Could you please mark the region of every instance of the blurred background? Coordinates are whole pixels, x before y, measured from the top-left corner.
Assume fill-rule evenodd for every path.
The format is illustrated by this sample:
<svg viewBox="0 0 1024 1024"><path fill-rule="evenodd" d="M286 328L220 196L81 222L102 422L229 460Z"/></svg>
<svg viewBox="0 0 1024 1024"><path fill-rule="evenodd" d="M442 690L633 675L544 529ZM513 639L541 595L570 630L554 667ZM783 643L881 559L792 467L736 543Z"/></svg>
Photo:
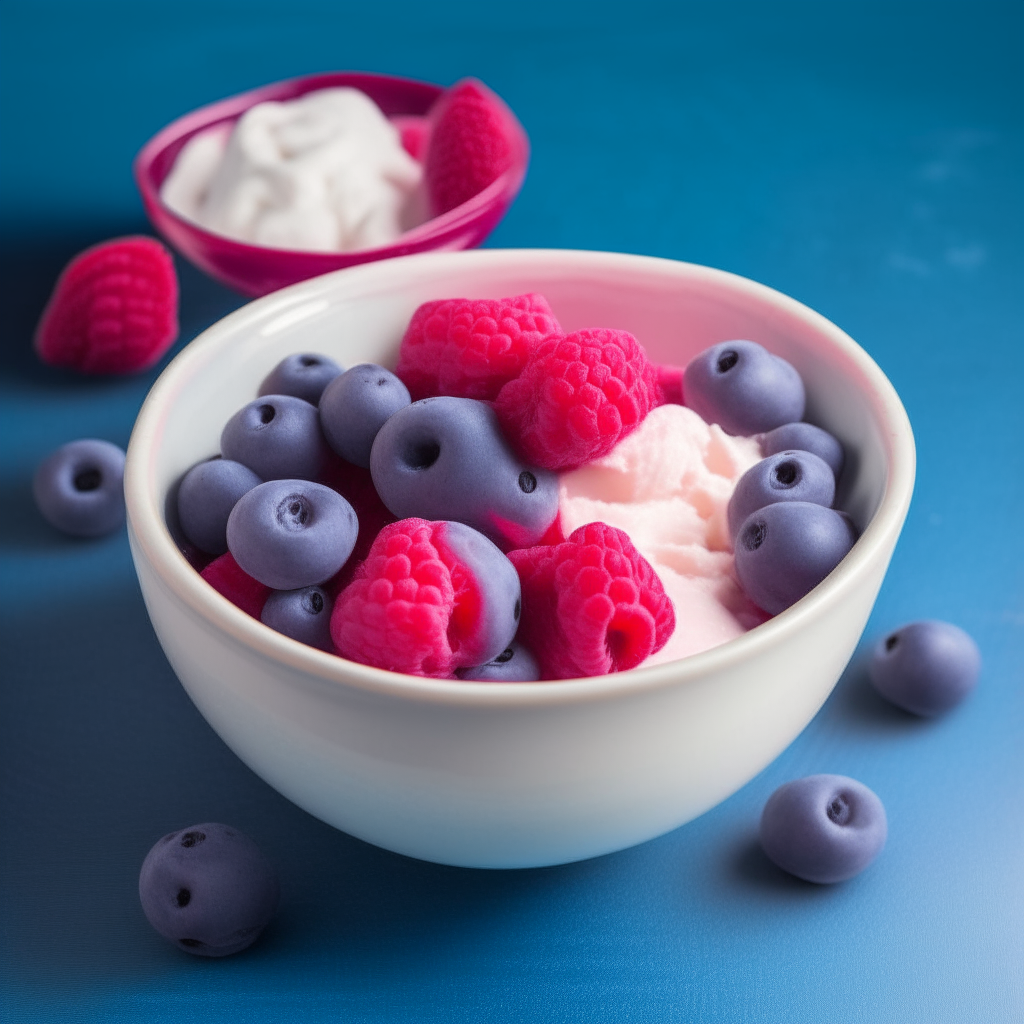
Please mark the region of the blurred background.
<svg viewBox="0 0 1024 1024"><path fill-rule="evenodd" d="M0 786L0 1016L9 1021L243 1021L1024 1021L1024 448L1024 7L1018 2L526 3L503 5L237 0L5 2L0 8L0 556ZM688 826L636 849L572 866L520 872L472 872L413 861L347 838L296 809L249 772L206 726L177 683L151 632L122 533L91 544L61 538L36 516L29 487L34 466L56 445L87 435L126 445L137 410L162 365L136 378L88 380L41 366L31 352L32 331L62 265L85 245L148 228L130 175L133 155L164 124L197 106L277 79L324 70L374 70L447 84L474 74L507 100L531 136L532 162L523 191L488 246L589 248L650 254L722 267L789 293L838 323L878 361L904 399L918 440L919 472L914 504L862 647L910 618L949 618L976 636L986 662L976 695L946 718L925 723L888 707L868 689L859 655L816 720L780 759L731 799ZM234 823L257 841L281 873L282 911L251 951L221 962L187 957L150 931L137 901L137 871L149 846L165 832L208 819ZM815 887L784 876L763 858L754 841L761 805L782 781L819 771L853 775L877 791L889 810L890 843L867 873L839 887ZM182 344L244 300L180 263Z"/></svg>

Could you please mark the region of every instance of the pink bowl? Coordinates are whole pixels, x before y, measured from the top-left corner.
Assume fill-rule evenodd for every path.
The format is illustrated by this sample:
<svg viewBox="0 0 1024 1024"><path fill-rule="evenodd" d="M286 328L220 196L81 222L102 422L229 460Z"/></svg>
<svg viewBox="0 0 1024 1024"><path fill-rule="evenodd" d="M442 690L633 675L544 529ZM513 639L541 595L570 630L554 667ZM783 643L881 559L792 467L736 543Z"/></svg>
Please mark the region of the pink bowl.
<svg viewBox="0 0 1024 1024"><path fill-rule="evenodd" d="M215 125L236 120L249 108L261 102L290 100L319 89L344 86L358 88L375 101L387 117L424 115L444 89L438 85L389 76L351 72L334 72L301 77L267 85L198 109L171 123L146 143L134 161L134 174L148 217L161 236L190 261L217 280L249 296L259 296L306 279L349 266L426 251L456 251L478 246L500 221L522 186L529 158L529 142L523 127L509 110L515 149L512 167L480 193L459 206L404 233L390 246L339 253L307 252L254 246L207 231L168 208L160 199L160 189L181 149L192 136Z"/></svg>

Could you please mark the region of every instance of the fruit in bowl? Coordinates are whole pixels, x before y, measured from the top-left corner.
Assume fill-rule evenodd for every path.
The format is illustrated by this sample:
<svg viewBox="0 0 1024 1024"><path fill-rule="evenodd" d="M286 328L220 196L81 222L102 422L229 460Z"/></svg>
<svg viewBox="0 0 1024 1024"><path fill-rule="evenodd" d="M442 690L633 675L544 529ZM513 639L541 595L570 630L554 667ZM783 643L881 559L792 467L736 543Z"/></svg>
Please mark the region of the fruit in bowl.
<svg viewBox="0 0 1024 1024"><path fill-rule="evenodd" d="M134 432L125 472L129 535L142 589L158 636L187 692L223 739L270 784L313 814L368 841L410 855L451 864L498 867L551 864L593 856L649 839L688 821L739 788L777 755L814 715L841 674L865 625L908 508L914 473L913 439L904 411L889 382L866 354L834 325L787 297L730 274L670 261L605 253L491 251L415 256L328 275L249 305L208 330L169 366L145 403ZM641 338L653 361L680 365L724 338L751 337L796 368L806 386L808 418L842 441L848 460L836 502L861 533L855 548L819 587L763 625L699 655L617 674L534 684L414 677L357 664L277 634L209 588L179 552L173 531L174 486L193 465L214 454L223 424L251 399L269 370L294 351L319 351L339 363L396 366L399 342L414 311L423 303L455 295L477 298L543 293L567 333L603 323Z"/></svg>
<svg viewBox="0 0 1024 1024"><path fill-rule="evenodd" d="M134 174L147 214L157 231L186 258L220 282L254 297L339 268L412 253L478 246L500 220L521 188L530 155L526 133L507 106L481 83L468 79L447 90L429 83L369 73L335 72L280 81L203 107L176 120L148 141L135 159ZM362 129L347 134L320 117L324 107L352 107L358 108L352 118ZM367 167L352 160L349 151L355 141L365 142L376 154ZM411 194L419 179L418 161L423 161L423 189ZM342 192L350 194L347 203L334 202Z"/></svg>

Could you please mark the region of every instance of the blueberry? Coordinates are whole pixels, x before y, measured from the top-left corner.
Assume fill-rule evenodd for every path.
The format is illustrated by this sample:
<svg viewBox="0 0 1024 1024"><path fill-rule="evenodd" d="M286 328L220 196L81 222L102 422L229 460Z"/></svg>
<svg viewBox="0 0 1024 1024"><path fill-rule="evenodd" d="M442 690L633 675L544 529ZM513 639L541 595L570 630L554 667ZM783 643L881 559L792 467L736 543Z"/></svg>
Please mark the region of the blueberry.
<svg viewBox="0 0 1024 1024"><path fill-rule="evenodd" d="M498 657L511 643L517 633L521 609L521 588L518 573L506 555L486 536L461 522L451 521L445 523L442 539L461 565L469 569L471 580L466 580L462 592L456 594L456 607L449 632L457 635L459 644L458 657L461 664L480 665ZM459 585L459 577L453 572L453 582Z"/></svg>
<svg viewBox="0 0 1024 1024"><path fill-rule="evenodd" d="M527 465L518 460L502 434L494 411L483 402L453 396L423 399L395 412L380 430L373 444L370 467L374 484L385 506L399 518L418 517L431 520L458 520L482 532L504 550L536 545L555 519L558 508L558 479L556 473Z"/></svg>
<svg viewBox="0 0 1024 1024"><path fill-rule="evenodd" d="M888 635L875 646L869 665L869 674L874 687L892 703L914 714L929 717L943 713L961 702L976 687L981 665L980 653L973 639L959 627L942 621L924 620L908 624Z"/></svg>
<svg viewBox="0 0 1024 1024"><path fill-rule="evenodd" d="M337 377L328 385L321 398L319 408L322 430L331 448L347 462L369 469L372 444L380 428L393 413L410 404L410 394L404 383L391 372L375 364L359 364Z"/></svg>
<svg viewBox="0 0 1024 1024"><path fill-rule="evenodd" d="M515 641L495 658L485 664L476 667L456 670L456 674L459 678L468 681L521 682L537 681L540 677L539 667L533 655L519 641Z"/></svg>
<svg viewBox="0 0 1024 1024"><path fill-rule="evenodd" d="M784 451L771 456L754 465L738 481L728 504L727 511L730 533L734 537L747 516L761 508L777 502L800 501L831 507L835 496L835 478L829 466L817 456L805 451Z"/></svg>
<svg viewBox="0 0 1024 1024"><path fill-rule="evenodd" d="M274 590L294 590L323 583L335 574L349 558L357 539L358 521L352 507L340 494L328 487L307 481L294 479L269 481L252 489L237 502L228 518L227 537L229 550L243 571Z"/></svg>
<svg viewBox="0 0 1024 1024"><path fill-rule="evenodd" d="M760 841L765 853L780 868L809 882L832 883L846 880L860 873L875 859L884 846L887 835L887 820L883 804L874 793L860 782L844 776L822 774L806 777L783 785L772 794L763 810L760 823Z"/></svg>
<svg viewBox="0 0 1024 1024"><path fill-rule="evenodd" d="M296 397L316 406L326 386L343 371L341 366L326 356L315 353L295 353L282 360L261 383L257 393L259 396L284 395Z"/></svg>
<svg viewBox="0 0 1024 1024"><path fill-rule="evenodd" d="M278 905L279 891L276 875L254 842L236 829L217 823L203 823L166 835L153 846L143 862L139 879L139 895L145 915L155 930L180 948L198 956L221 957L241 951L255 942L272 917Z"/></svg>
<svg viewBox="0 0 1024 1024"><path fill-rule="evenodd" d="M332 601L320 587L312 586L294 590L272 592L264 604L260 620L271 628L300 642L325 651L334 652L334 646L330 632Z"/></svg>
<svg viewBox="0 0 1024 1024"><path fill-rule="evenodd" d="M836 479L840 477L845 459L844 447L834 436L821 428L805 422L793 422L778 427L763 435L761 439L762 451L766 457L787 450L797 450L810 452L822 459L829 465Z"/></svg>
<svg viewBox="0 0 1024 1024"><path fill-rule="evenodd" d="M685 403L709 423L718 423L728 434L749 435L770 431L779 426L802 419L805 406L805 391L801 377L792 365L753 342L740 340L720 343L697 355L685 368L683 390Z"/></svg>
<svg viewBox="0 0 1024 1024"><path fill-rule="evenodd" d="M287 479L313 479L319 475L329 456L329 449L321 431L317 408L304 400L288 395L268 395L249 403L228 420L221 434L221 451L224 458L241 462L264 480Z"/></svg>
<svg viewBox="0 0 1024 1024"><path fill-rule="evenodd" d="M247 492L263 481L245 465L227 459L217 458L195 465L183 478L178 490L177 503L179 522L186 537L199 549L210 554L219 555L227 551L226 527L229 514L237 501Z"/></svg>
<svg viewBox="0 0 1024 1024"><path fill-rule="evenodd" d="M808 593L828 576L850 550L856 539L856 531L848 517L840 512L807 502L780 502L762 508L749 515L738 530L735 547L735 569L741 585L749 598L768 613L774 615L784 610Z"/></svg>
<svg viewBox="0 0 1024 1024"><path fill-rule="evenodd" d="M123 484L125 454L122 449L106 441L94 439L82 439L63 445L44 460L36 471L33 481L33 492L37 506L45 519L58 530L79 537L97 537L116 531L125 519Z"/></svg>

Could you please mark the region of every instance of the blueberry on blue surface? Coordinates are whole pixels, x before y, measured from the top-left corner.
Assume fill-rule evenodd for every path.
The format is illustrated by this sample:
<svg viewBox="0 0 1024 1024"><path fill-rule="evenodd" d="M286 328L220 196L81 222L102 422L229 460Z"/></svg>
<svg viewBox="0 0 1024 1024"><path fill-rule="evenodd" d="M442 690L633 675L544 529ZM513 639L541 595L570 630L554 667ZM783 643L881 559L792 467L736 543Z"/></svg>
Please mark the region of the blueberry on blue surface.
<svg viewBox="0 0 1024 1024"><path fill-rule="evenodd" d="M232 460L217 458L198 464L190 469L179 485L177 503L179 523L186 538L202 551L216 556L228 551L226 531L228 517L235 504L243 495L263 481L249 468Z"/></svg>
<svg viewBox="0 0 1024 1024"><path fill-rule="evenodd" d="M258 396L285 395L299 398L313 405L317 405L327 384L343 372L342 367L333 360L319 353L295 353L282 360L262 382L257 392Z"/></svg>
<svg viewBox="0 0 1024 1024"><path fill-rule="evenodd" d="M325 651L334 652L334 647L330 632L330 620L333 603L324 590L316 585L295 590L272 592L266 600L261 613L261 621L271 628L300 642Z"/></svg>
<svg viewBox="0 0 1024 1024"><path fill-rule="evenodd" d="M949 710L961 702L976 686L981 668L981 656L976 644L969 634L953 624L936 620L923 620L908 624L885 637L874 647L869 664L869 674L874 687L888 700L907 711L923 717L931 717Z"/></svg>
<svg viewBox="0 0 1024 1024"><path fill-rule="evenodd" d="M236 829L219 823L202 823L166 835L153 846L143 862L139 879L139 893L144 913L154 929L181 949L198 956L220 957L239 952L255 942L276 911L279 895L278 878L254 842Z"/></svg>
<svg viewBox="0 0 1024 1024"><path fill-rule="evenodd" d="M375 364L359 364L337 377L327 386L321 398L319 408L322 430L331 448L346 461L364 468L369 468L372 445L378 431L390 416L411 402L409 391L401 380L387 369Z"/></svg>
<svg viewBox="0 0 1024 1024"><path fill-rule="evenodd" d="M249 403L228 420L221 434L221 452L224 458L242 463L265 481L280 479L314 479L319 475L329 456L329 449L322 433L317 408L302 399L286 395L268 395Z"/></svg>
<svg viewBox="0 0 1024 1024"><path fill-rule="evenodd" d="M835 477L827 463L817 456L805 451L784 451L768 457L751 467L738 481L727 507L728 522L730 533L734 537L745 519L753 512L768 505L785 501L803 501L831 507L835 496Z"/></svg>
<svg viewBox="0 0 1024 1024"><path fill-rule="evenodd" d="M856 531L848 517L841 512L808 502L779 502L759 509L746 518L737 533L735 545L735 570L741 586L750 599L769 614L778 614L804 596L825 579L851 549L856 539Z"/></svg>
<svg viewBox="0 0 1024 1024"><path fill-rule="evenodd" d="M858 781L844 776L822 774L807 777L785 784L776 790L765 804L760 821L760 841L765 854L780 868L804 880L824 884L848 880L863 871L880 853L887 838L887 820L883 804L875 793Z"/></svg>
<svg viewBox="0 0 1024 1024"><path fill-rule="evenodd" d="M420 400L395 412L381 428L373 444L370 467L374 484L385 506L399 518L418 517L431 520L456 520L481 531L504 550L531 546L539 542L556 517L558 506L558 474L525 464L517 458L502 433L493 409L481 401L451 397L437 397Z"/></svg>
<svg viewBox="0 0 1024 1024"><path fill-rule="evenodd" d="M123 485L125 454L122 449L106 441L95 439L82 439L63 445L44 460L37 469L33 479L33 494L41 514L52 526L67 534L83 537L98 537L115 531L123 523L125 516Z"/></svg>
<svg viewBox="0 0 1024 1024"><path fill-rule="evenodd" d="M349 558L357 539L358 520L350 504L331 488L304 480L270 480L248 491L235 505L228 519L227 538L229 551L244 572L275 590L294 590L323 583L335 574Z"/></svg>
<svg viewBox="0 0 1024 1024"><path fill-rule="evenodd" d="M487 663L476 667L456 670L456 676L467 681L508 682L527 682L540 680L539 664L529 650L517 641L513 641L502 653Z"/></svg>
<svg viewBox="0 0 1024 1024"><path fill-rule="evenodd" d="M442 537L461 565L468 569L472 577L471 585L457 599L457 608L453 618L460 644L458 655L461 663L484 664L499 656L511 643L518 629L521 610L521 586L518 574L508 557L488 538L478 531L458 521L447 521ZM477 620L472 630L458 628L460 619ZM453 572L453 582L458 582Z"/></svg>
<svg viewBox="0 0 1024 1024"><path fill-rule="evenodd" d="M806 422L793 422L781 426L764 434L761 439L762 451L766 457L787 450L797 450L809 452L816 455L828 464L838 481L845 461L845 454L842 444L833 435L821 428Z"/></svg>
<svg viewBox="0 0 1024 1024"><path fill-rule="evenodd" d="M805 389L800 375L791 364L751 341L737 340L720 343L698 354L685 368L683 386L684 402L709 423L717 423L730 435L749 435L766 432L787 423L802 419L805 406Z"/></svg>

